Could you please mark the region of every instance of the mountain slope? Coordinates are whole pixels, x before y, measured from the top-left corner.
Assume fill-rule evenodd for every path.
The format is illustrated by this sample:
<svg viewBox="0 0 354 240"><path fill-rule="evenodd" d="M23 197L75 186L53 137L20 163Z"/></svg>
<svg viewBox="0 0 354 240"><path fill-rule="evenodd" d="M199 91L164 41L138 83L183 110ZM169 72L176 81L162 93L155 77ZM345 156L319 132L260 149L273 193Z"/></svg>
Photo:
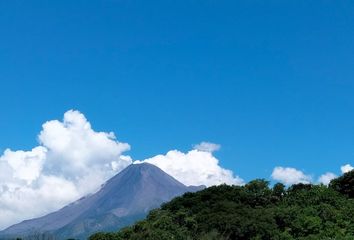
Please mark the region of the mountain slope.
<svg viewBox="0 0 354 240"><path fill-rule="evenodd" d="M186 192L198 190L198 188L192 187L187 187L170 176L154 165L145 163L143 164L133 164L106 182L106 184L95 194L82 198L75 202L57 211L42 217L30 220L27 220L12 226L0 232L0 236L24 236L36 233L48 233L53 234L61 239L70 237L83 238L96 231L103 231L114 230L133 223L137 220L142 218L152 209L160 206L162 202L167 202L173 198Z"/></svg>

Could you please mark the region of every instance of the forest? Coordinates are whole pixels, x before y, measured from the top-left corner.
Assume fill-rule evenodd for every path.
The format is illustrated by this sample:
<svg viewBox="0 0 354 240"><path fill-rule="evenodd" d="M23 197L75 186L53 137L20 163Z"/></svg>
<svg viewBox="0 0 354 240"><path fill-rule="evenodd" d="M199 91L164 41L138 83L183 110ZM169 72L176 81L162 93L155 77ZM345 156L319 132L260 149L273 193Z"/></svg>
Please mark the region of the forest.
<svg viewBox="0 0 354 240"><path fill-rule="evenodd" d="M91 236L89 240L121 240L126 239L133 240L148 239L146 240L166 239L187 240L185 239L216 240L242 240L290 240L294 239L303 240L328 240L332 239L341 240L354 240L354 170L331 181L329 185L304 184L300 183L287 187L280 183L270 186L268 181L261 179L253 180L243 186L233 186L223 185L210 187L195 193L187 193L164 204L158 209L152 210L145 220L140 221L133 225L122 229L116 232L106 233L100 232Z"/></svg>

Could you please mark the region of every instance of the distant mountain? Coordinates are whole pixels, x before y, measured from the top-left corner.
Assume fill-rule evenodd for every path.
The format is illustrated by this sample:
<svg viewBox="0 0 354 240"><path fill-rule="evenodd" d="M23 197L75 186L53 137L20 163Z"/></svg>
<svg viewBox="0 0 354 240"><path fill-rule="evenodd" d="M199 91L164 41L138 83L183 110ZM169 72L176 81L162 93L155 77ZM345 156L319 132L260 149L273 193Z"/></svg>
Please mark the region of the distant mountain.
<svg viewBox="0 0 354 240"><path fill-rule="evenodd" d="M94 194L80 199L55 212L39 218L24 221L18 224L11 226L0 233L0 239L19 237L24 237L32 235L40 235L53 236L57 239L65 239L70 238L83 239L95 232L100 231L108 231L117 230L125 226L132 224L138 220L144 218L151 209L159 207L162 203L167 201L186 192L193 192L204 188L204 186L196 187L187 187L157 167L147 163L131 165L106 182L98 192Z"/></svg>

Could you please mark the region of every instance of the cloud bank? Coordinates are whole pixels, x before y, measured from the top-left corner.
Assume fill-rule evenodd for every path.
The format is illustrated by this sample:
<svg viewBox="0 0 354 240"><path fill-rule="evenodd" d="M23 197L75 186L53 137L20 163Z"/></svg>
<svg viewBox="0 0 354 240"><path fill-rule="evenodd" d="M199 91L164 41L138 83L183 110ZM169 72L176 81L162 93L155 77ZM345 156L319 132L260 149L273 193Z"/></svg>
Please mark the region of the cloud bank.
<svg viewBox="0 0 354 240"><path fill-rule="evenodd" d="M132 159L123 153L131 149L129 144L118 141L113 132L97 132L92 128L90 123L80 111L71 110L65 113L62 120L52 120L42 124L42 129L38 136L39 145L28 151L6 149L0 159L0 230L6 227L26 219L40 216L56 210L76 200L84 195L95 192L104 182L132 163ZM220 167L218 159L213 156L213 152L220 149L220 145L208 142L203 142L194 146L195 149L185 153L176 150L170 151L165 155L159 155L139 162L149 162L161 168L186 185L215 185L223 183L232 184L243 184L243 179L233 175L232 171Z"/></svg>
<svg viewBox="0 0 354 240"><path fill-rule="evenodd" d="M301 171L294 168L289 167L283 168L285 167L275 167L273 171L271 176L274 180L279 181L285 184L286 185L290 185L300 183L310 183L312 179L311 180L311 176L307 175L306 175Z"/></svg>
<svg viewBox="0 0 354 240"><path fill-rule="evenodd" d="M271 177L273 180L281 182L288 186L294 184L303 183L307 184L308 183L318 183L326 185L328 185L332 179L339 177L337 175L331 172L327 172L321 175L317 180L318 181L313 181L312 177L311 176L306 174L301 171L294 168L288 167L275 167L272 172ZM342 174L354 170L354 168L349 164L347 164L340 167L341 171Z"/></svg>
<svg viewBox="0 0 354 240"><path fill-rule="evenodd" d="M164 171L186 185L204 185L209 186L214 185L218 185L223 183L237 185L241 185L245 182L240 177L234 176L232 171L223 168L219 166L219 161L214 157L209 148L209 151L195 149L185 153L175 150L170 151L165 155L160 155L141 161L136 161L133 163L140 163L145 162L153 164L157 166ZM211 147L215 152L216 148Z"/></svg>
<svg viewBox="0 0 354 240"><path fill-rule="evenodd" d="M0 157L0 230L22 220L40 216L56 210L71 202L76 200L84 195L95 192L104 182L132 163L148 162L157 166L178 180L186 185L203 185L210 186L224 183L238 185L244 184L244 180L237 176L230 170L221 167L218 159L214 156L214 152L219 150L221 146L210 142L202 142L193 146L192 150L185 152L175 150L140 161L133 161L130 156L123 154L130 149L129 144L118 141L113 132L97 132L92 128L90 123L80 111L71 110L65 113L62 120L52 120L42 124L42 129L38 136L39 145L28 151L6 149ZM282 182L288 185L299 183L308 183L313 182L311 176L294 168L277 166L273 171L271 176L274 180ZM329 172L320 176L317 181L327 185L336 175ZM345 173L354 169L349 163L341 167L341 172Z"/></svg>
<svg viewBox="0 0 354 240"><path fill-rule="evenodd" d="M121 154L131 148L128 144L117 141L113 133L97 132L93 130L84 115L77 111L71 111L66 112L62 121L55 120L44 123L38 137L40 145L29 151L14 151L7 149L0 158L0 229L22 220L38 216L57 209L82 196L97 190L102 183L133 162L130 158Z"/></svg>
<svg viewBox="0 0 354 240"><path fill-rule="evenodd" d="M354 167L349 164L348 164L341 166L341 171L343 175L345 173L351 171L354 169Z"/></svg>
<svg viewBox="0 0 354 240"><path fill-rule="evenodd" d="M324 184L324 185L328 185L329 184L331 180L334 180L332 179L339 177L335 174L330 172L328 172L324 174L319 177L318 182Z"/></svg>

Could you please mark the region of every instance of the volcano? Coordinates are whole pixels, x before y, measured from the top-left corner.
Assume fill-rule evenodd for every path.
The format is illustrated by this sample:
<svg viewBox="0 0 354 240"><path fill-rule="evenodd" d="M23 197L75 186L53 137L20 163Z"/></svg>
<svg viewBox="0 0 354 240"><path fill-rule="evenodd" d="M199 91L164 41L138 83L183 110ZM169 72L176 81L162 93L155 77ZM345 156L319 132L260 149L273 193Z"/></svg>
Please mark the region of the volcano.
<svg viewBox="0 0 354 240"><path fill-rule="evenodd" d="M41 236L41 239L51 238L60 239L66 239L70 238L79 239L85 239L93 233L100 231L116 231L135 222L144 218L150 210L158 207L163 203L168 201L175 197L187 192L195 192L205 187L203 186L186 186L175 179L154 165L146 163L140 164L133 164L129 166L105 183L97 193L84 197L70 204L55 212L49 214L42 217L24 221L18 224L11 226L0 233L0 239L16 238L20 237L24 239L36 236Z"/></svg>

